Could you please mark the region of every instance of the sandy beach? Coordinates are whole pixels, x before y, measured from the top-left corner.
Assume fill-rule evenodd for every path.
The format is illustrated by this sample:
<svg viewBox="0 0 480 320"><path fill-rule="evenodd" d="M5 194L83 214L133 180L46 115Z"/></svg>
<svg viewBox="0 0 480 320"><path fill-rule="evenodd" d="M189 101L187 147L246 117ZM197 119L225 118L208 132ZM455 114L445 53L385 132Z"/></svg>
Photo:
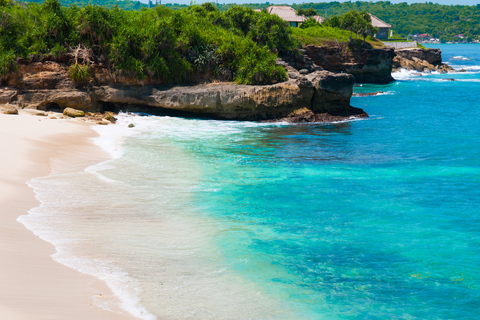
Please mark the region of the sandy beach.
<svg viewBox="0 0 480 320"><path fill-rule="evenodd" d="M50 256L56 252L54 246L40 239L17 220L19 216L27 214L28 210L40 204L31 188L26 184L31 178L45 176L50 173L52 159L62 162L67 170L69 165L82 162L88 166L108 158L107 154L92 143L91 138L97 134L90 128L91 124L79 122L75 120L55 119L24 114L16 115L0 114L0 192L0 319L20 320L27 319L83 319L136 319L122 310L106 310L98 305L106 305L101 301L117 301L105 283L91 276L83 274L54 261Z"/></svg>

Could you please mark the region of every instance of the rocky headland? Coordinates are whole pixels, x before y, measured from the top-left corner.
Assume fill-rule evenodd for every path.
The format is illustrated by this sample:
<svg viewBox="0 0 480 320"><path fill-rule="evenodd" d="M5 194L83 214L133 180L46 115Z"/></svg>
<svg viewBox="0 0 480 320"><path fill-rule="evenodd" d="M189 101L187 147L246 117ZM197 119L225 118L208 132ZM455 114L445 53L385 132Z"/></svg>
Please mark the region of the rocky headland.
<svg viewBox="0 0 480 320"><path fill-rule="evenodd" d="M393 49L355 49L347 50L346 46L337 45L325 47L311 46L305 46L306 53L313 62L326 70L334 72L340 72L352 74L355 78L355 82L360 83L386 84L395 81L391 75L392 69L392 63L395 53Z"/></svg>
<svg viewBox="0 0 480 320"><path fill-rule="evenodd" d="M302 74L285 82L268 85L239 85L229 82L213 82L201 84L176 86L169 87L158 84L141 82L131 79L116 79L102 66L94 66L91 70L91 79L86 83L77 84L68 75L68 63L56 61L20 62L17 71L9 76L4 87L0 88L0 103L10 107L62 112L66 107L92 114L96 112L115 111L141 111L156 114L173 114L201 116L210 118L236 120L264 120L281 119L289 116L297 110L305 108L313 113L322 115L312 119L327 119L326 115L339 119L357 115L366 116L364 112L352 107L350 103L355 78L349 74L338 74L326 71L314 71L307 74Z"/></svg>
<svg viewBox="0 0 480 320"><path fill-rule="evenodd" d="M267 121L276 120L295 122L313 122L338 121L352 117L364 117L368 116L363 110L352 107L350 103L354 83L373 83L382 84L394 81L390 72L403 68L410 70L447 72L453 69L442 62L441 51L437 49L372 49L346 50L340 46L321 47L317 46L305 46L296 56L279 59L276 63L285 67L289 76L288 81L267 85L238 85L232 82L214 82L204 78L201 84L166 86L147 78L142 81L136 79L115 76L99 63L91 66L90 79L84 83L75 83L68 75L69 62L66 58L55 59L51 57L33 61L19 60L17 71L6 78L5 86L0 87L0 106L6 112L15 114L15 109L31 109L61 112L67 108L81 111L88 117L102 124L107 120L112 120L113 116L105 112L131 111L188 116L198 116L218 119Z"/></svg>
<svg viewBox="0 0 480 320"><path fill-rule="evenodd" d="M396 55L393 60L393 71L397 71L401 69L414 70L421 72L425 72L436 71L443 73L454 71L452 67L448 65L443 63L440 49L432 49L410 48L404 49L396 49L395 52Z"/></svg>
<svg viewBox="0 0 480 320"><path fill-rule="evenodd" d="M398 71L403 68L409 70L415 70L423 72L434 71L445 73L453 70L453 68L442 62L441 50L437 49L422 49L418 48L396 49L389 48L381 49L350 48L345 44L334 44L327 46L316 46L310 45L303 48L297 56L284 59L282 63L286 67L290 77L294 78L301 74L321 70L325 70L336 73L347 73L353 75L356 83L386 84L395 81L392 75L392 71Z"/></svg>

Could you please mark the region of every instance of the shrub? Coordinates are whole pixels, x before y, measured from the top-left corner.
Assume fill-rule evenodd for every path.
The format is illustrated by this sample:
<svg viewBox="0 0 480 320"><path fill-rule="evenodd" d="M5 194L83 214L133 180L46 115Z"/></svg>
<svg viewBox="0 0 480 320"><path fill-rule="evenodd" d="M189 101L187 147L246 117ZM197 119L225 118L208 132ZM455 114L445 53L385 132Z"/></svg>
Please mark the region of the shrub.
<svg viewBox="0 0 480 320"><path fill-rule="evenodd" d="M308 19L300 25L300 28L304 29L308 28L321 26L315 19L311 18Z"/></svg>
<svg viewBox="0 0 480 320"><path fill-rule="evenodd" d="M73 81L77 83L86 82L90 77L90 66L87 64L83 64L73 63L69 69L69 75Z"/></svg>
<svg viewBox="0 0 480 320"><path fill-rule="evenodd" d="M59 57L67 52L66 48L65 47L60 45L61 44L57 44L50 50L50 54L55 57Z"/></svg>
<svg viewBox="0 0 480 320"><path fill-rule="evenodd" d="M13 50L4 50L0 45L0 84L4 84L3 83L6 79L8 75L16 71L17 67L15 54L14 54Z"/></svg>
<svg viewBox="0 0 480 320"><path fill-rule="evenodd" d="M288 24L277 16L262 12L255 12L248 8L236 6L222 13L213 4L193 5L181 10L173 10L160 5L153 9L137 11L125 11L115 7L110 9L94 5L61 7L59 0L46 0L43 4L31 3L25 5L13 1L0 11L0 48L7 48L14 51L2 51L3 74L14 67L5 61L8 52L9 61L15 61L15 57L48 54L59 56L78 47L89 53L87 58L77 56L69 70L70 77L77 83L89 80L91 63L102 62L112 73L142 79L149 78L170 84L184 82L189 79L196 79L199 74L217 75L223 79L233 79L240 83L269 83L286 79L286 72L275 64L276 53L287 53L297 48L297 43Z"/></svg>

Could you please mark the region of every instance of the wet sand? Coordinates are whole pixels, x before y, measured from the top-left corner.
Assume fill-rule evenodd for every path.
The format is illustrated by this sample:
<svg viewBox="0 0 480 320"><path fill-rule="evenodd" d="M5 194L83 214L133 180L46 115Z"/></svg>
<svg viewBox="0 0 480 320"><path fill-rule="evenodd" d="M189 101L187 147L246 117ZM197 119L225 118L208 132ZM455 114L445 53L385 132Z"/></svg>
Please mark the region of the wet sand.
<svg viewBox="0 0 480 320"><path fill-rule="evenodd" d="M47 176L50 172L52 159L61 160L67 170L70 163L90 165L106 159L108 155L92 143L91 138L97 136L89 124L75 120L55 119L24 114L16 115L8 115L0 114L0 319L22 320L41 319L83 320L88 319L137 319L121 309L106 310L98 305L106 305L101 301L117 301L111 291L103 281L69 268L55 261L50 256L55 253L55 247L37 237L16 219L20 216L27 214L30 209L40 204L31 188L25 183L35 177Z"/></svg>

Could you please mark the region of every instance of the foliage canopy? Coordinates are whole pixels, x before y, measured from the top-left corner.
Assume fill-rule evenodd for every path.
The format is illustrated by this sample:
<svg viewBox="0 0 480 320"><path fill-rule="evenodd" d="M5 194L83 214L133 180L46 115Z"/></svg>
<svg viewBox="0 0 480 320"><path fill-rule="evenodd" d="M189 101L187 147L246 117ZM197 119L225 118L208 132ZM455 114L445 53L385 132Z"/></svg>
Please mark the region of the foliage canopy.
<svg viewBox="0 0 480 320"><path fill-rule="evenodd" d="M46 0L43 4L7 2L0 8L0 76L12 71L11 62L16 57L28 58L33 55L47 55L58 56L80 45L91 51L94 61L102 62L116 74L143 79L147 77L158 79L166 83L180 83L193 78L198 74L210 73L220 79L233 79L240 83L260 84L286 80L286 72L282 67L276 65L276 54L289 52L297 47L297 43L288 24L276 16L263 12L257 12L245 7L235 6L222 13L213 4L193 5L181 10L172 10L165 6L158 6L150 10L128 11L115 7L111 8L89 5L82 7L72 6L63 8L58 0ZM85 66L87 61L76 62L77 66L70 71L82 80L86 69L78 66Z"/></svg>

